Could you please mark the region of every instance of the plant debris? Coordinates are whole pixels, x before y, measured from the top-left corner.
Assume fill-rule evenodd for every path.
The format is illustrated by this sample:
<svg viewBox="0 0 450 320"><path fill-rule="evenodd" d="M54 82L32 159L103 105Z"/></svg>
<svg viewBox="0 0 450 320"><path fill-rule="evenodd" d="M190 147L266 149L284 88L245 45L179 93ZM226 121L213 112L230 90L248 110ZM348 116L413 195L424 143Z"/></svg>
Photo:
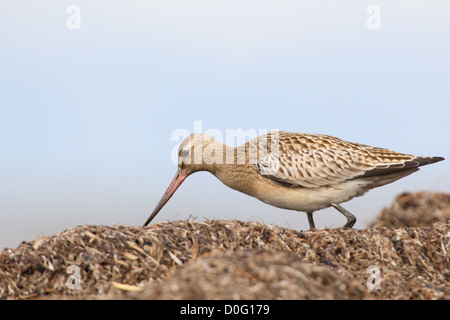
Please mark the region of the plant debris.
<svg viewBox="0 0 450 320"><path fill-rule="evenodd" d="M382 226L386 227L390 226L395 227L403 226L410 227L421 227L428 226L438 221L450 219L450 194L435 192L429 192L419 191L421 192L411 193L406 192L398 195L392 205L382 210L371 224L371 226Z"/></svg>
<svg viewBox="0 0 450 320"><path fill-rule="evenodd" d="M296 254L286 251L277 251L258 249L250 250L222 251L216 249L170 274L165 281L154 282L145 286L143 290L138 293L113 294L107 298L113 299L122 298L145 299L192 299L196 300L213 299L237 300L246 299L367 299L371 298L366 288L350 275L337 272L332 268L302 261Z"/></svg>
<svg viewBox="0 0 450 320"><path fill-rule="evenodd" d="M152 225L148 228L119 225L111 226L86 225L67 230L53 236L41 237L33 241L21 243L16 249L4 249L0 254L0 299L450 299L450 220L446 219L421 227L373 227L361 230L326 229L301 232L276 226L236 220L213 220L198 222L192 220L172 221ZM380 272L379 290L370 286L374 268Z"/></svg>

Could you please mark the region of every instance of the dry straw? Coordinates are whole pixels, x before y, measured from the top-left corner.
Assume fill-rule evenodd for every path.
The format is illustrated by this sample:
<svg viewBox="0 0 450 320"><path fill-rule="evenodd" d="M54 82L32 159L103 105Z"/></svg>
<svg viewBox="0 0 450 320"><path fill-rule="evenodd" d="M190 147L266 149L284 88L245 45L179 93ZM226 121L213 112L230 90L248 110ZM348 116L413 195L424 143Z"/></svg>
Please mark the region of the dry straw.
<svg viewBox="0 0 450 320"><path fill-rule="evenodd" d="M450 299L449 251L450 247L450 220L442 220L425 227L376 227L360 230L329 229L301 232L276 226L235 220L215 220L200 222L185 220L155 224L148 228L124 226L81 226L50 237L42 237L30 242L24 242L15 249L5 249L0 254L0 299L56 298L125 299L415 299ZM381 272L380 289L369 290L366 286L369 266L377 266ZM67 271L72 264L80 268L80 287L71 290L67 284L70 275Z"/></svg>

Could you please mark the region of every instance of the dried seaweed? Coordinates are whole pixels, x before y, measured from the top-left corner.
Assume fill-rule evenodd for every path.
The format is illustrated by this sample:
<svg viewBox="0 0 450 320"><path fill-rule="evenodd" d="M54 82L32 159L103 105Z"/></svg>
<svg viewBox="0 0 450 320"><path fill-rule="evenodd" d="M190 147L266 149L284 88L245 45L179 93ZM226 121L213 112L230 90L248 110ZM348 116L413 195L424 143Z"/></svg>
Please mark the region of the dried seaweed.
<svg viewBox="0 0 450 320"><path fill-rule="evenodd" d="M387 299L450 299L450 220L443 220L426 227L374 227L361 230L327 229L301 232L276 226L235 220L213 220L199 222L184 220L155 224L148 228L125 226L97 226L87 225L64 231L56 235L22 243L15 249L5 249L0 254L0 299L58 298L83 299L115 299L119 298L162 299ZM367 269L372 266L379 268L381 277L380 289L369 290L366 285L370 274ZM71 265L79 269L79 287L71 288L68 282L73 274L68 270Z"/></svg>
<svg viewBox="0 0 450 320"><path fill-rule="evenodd" d="M243 299L371 299L367 289L352 277L337 272L331 268L301 261L297 255L286 251L276 251L257 249L253 250L223 251L215 250L190 263L186 266L177 270L164 281L156 282L146 285L142 291L125 293L113 293L107 298L113 298L154 299L230 299L238 300Z"/></svg>
<svg viewBox="0 0 450 320"><path fill-rule="evenodd" d="M424 227L441 220L450 219L450 194L435 192L429 192L419 191L421 192L411 193L406 192L398 195L392 205L382 210L371 224L371 226L391 226L396 227L400 226L415 227Z"/></svg>

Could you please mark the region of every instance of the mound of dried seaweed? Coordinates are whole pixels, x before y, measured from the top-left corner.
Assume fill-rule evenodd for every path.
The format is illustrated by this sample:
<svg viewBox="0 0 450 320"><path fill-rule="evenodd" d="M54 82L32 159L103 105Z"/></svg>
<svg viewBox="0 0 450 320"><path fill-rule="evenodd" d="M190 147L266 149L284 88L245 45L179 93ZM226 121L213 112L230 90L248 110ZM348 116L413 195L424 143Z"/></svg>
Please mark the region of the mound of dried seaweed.
<svg viewBox="0 0 450 320"><path fill-rule="evenodd" d="M313 298L334 298L338 293L345 298L418 299L450 299L449 251L450 247L450 221L440 221L428 227L418 228L391 228L379 227L362 230L327 229L301 232L270 225L232 220L218 220L199 222L186 220L155 224L149 228L122 226L83 226L64 231L56 235L22 243L17 249L6 249L0 253L0 298L5 299L55 297L87 298L118 298L117 291L136 291L133 297L152 298L158 296L169 297L204 298L285 298L283 292L289 285L307 288L313 288L309 296L301 288L296 291L296 297ZM370 274L367 269L372 266L379 268L381 278L380 289L360 291L361 286L365 287ZM204 286L191 293L189 278L194 269L204 274ZM241 288L248 282L253 290L244 290L239 293L231 291L232 287ZM264 297L258 289L258 283L269 291ZM222 279L226 279L228 291L221 292ZM271 268L271 258L273 271L257 269L258 264ZM274 272L282 272L271 284ZM75 275L80 287L73 288ZM74 266L80 271L76 274L69 266ZM178 288L179 295L169 290ZM224 261L234 261L226 267ZM167 286L172 289L163 290Z"/></svg>
<svg viewBox="0 0 450 320"><path fill-rule="evenodd" d="M253 250L224 251L214 250L211 254L207 254L177 270L164 281L155 282L145 286L143 290L131 292L125 296L129 298L140 299L222 299L226 300L255 299L370 299L367 288L354 279L350 274L341 274L332 268L301 261L297 255L291 252L255 249ZM111 298L124 297L120 295L111 295Z"/></svg>
<svg viewBox="0 0 450 320"><path fill-rule="evenodd" d="M382 210L371 224L371 226L382 226L386 227L390 226L397 227L401 226L412 227L420 227L429 226L434 223L441 220L450 219L450 194L437 192L427 192L422 191L414 193L407 193L407 192L399 194L392 205Z"/></svg>

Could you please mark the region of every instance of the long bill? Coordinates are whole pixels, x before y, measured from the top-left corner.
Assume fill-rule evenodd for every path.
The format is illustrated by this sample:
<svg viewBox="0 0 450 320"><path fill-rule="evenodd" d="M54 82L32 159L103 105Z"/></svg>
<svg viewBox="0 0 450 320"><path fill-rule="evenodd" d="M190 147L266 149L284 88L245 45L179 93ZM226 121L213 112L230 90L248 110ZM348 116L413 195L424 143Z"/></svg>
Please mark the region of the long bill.
<svg viewBox="0 0 450 320"><path fill-rule="evenodd" d="M172 196L180 185L186 179L187 175L180 170L178 170L170 185L169 186L161 199L150 216L147 220L144 225L144 227L148 225L163 207Z"/></svg>

